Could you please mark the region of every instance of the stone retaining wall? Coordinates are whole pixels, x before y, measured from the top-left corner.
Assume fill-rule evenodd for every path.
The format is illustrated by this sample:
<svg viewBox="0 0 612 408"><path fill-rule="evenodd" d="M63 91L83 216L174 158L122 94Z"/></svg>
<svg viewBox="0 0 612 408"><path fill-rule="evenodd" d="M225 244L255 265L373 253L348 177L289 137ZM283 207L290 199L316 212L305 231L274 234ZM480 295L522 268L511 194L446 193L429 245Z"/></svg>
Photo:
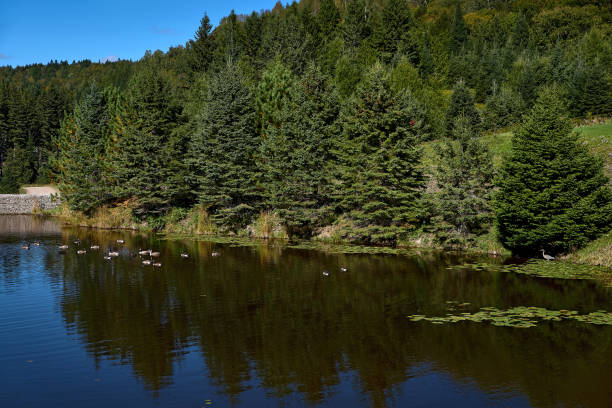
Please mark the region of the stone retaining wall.
<svg viewBox="0 0 612 408"><path fill-rule="evenodd" d="M38 195L16 194L0 194L0 214L31 214L35 208L46 210L59 206L60 202L59 198L52 199L52 196L48 195Z"/></svg>

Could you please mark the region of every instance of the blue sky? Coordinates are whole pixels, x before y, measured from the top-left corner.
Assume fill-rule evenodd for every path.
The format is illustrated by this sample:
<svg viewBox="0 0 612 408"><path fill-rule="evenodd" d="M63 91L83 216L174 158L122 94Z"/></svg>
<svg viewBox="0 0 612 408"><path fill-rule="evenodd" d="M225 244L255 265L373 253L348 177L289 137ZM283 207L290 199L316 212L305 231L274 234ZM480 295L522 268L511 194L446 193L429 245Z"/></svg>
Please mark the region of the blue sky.
<svg viewBox="0 0 612 408"><path fill-rule="evenodd" d="M142 57L147 49L166 51L171 45L185 44L194 34L205 11L215 25L233 9L238 14L272 8L277 0L231 0L227 1L191 0L164 1L160 0L108 0L104 1L82 0L0 0L0 66L9 65L15 66L36 63L46 63L53 59L69 61L87 59L94 61L119 58L136 60Z"/></svg>

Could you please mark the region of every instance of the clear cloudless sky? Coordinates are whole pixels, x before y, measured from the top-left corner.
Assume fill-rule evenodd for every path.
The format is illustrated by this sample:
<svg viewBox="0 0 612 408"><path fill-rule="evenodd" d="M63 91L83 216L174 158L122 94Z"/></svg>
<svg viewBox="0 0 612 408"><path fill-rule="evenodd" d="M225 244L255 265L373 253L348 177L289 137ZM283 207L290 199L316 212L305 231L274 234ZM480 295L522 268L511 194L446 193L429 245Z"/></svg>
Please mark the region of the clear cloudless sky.
<svg viewBox="0 0 612 408"><path fill-rule="evenodd" d="M118 59L139 60L147 50L167 50L170 46L183 45L193 37L203 15L207 13L213 25L217 25L220 20L234 9L238 15L272 8L277 0L170 0L0 0L0 66L10 65L15 66L36 63L46 63L52 60L67 61L89 59L95 62Z"/></svg>

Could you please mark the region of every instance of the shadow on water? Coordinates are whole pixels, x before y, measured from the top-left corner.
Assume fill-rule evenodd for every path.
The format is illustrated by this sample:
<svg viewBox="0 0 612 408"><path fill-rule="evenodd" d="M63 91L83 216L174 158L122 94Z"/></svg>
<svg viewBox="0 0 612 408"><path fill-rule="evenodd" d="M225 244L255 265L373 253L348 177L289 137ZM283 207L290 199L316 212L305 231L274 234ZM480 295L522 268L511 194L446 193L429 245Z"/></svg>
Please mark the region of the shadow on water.
<svg viewBox="0 0 612 408"><path fill-rule="evenodd" d="M80 341L97 368L109 360L129 368L155 398L185 381L186 374L178 367L197 357L203 369L196 373L227 404L252 406L285 405L330 405L404 406L453 405L459 399L469 406L511 405L516 406L610 406L612 398L608 380L612 377L612 327L570 322L550 322L527 329L488 326L466 322L448 326L408 321L407 314L445 315L448 299L470 303L467 312L486 306L500 307L531 306L587 312L601 309L612 310L612 292L594 282L546 279L488 270L450 270L446 267L465 261L460 256L434 253L405 256L379 255L340 255L268 245L237 247L201 241L167 241L145 234L54 227L24 219L24 225L1 231L0 295L22 279L14 273L34 251L20 251L19 243L40 235L42 259L38 272L60 289L54 296L66 331ZM143 265L138 249L158 249L161 268ZM174 403L185 406L192 401L188 394L171 396ZM109 249L119 250L120 256L109 261L102 258ZM60 243L71 243L63 256L55 247ZM77 256L77 238L88 253ZM93 244L101 245L100 251L88 249ZM181 258L180 252L189 252L189 258Z"/></svg>

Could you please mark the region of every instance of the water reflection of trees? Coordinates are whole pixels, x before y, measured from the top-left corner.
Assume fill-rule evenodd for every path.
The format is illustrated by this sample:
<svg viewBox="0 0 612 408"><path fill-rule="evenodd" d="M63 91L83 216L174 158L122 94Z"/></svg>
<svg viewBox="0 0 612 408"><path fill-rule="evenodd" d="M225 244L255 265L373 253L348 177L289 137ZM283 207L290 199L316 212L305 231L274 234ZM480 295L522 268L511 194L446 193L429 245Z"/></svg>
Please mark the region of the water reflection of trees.
<svg viewBox="0 0 612 408"><path fill-rule="evenodd" d="M589 282L558 282L508 274L468 271L454 272L443 269L450 260L430 254L430 259L416 261L392 256L345 256L276 248L239 248L221 247L222 257L210 258L214 243L173 242L155 243L161 248L164 267L158 270L141 267L138 260L125 255L109 264L93 253L80 257L69 254L64 258L62 311L67 324L80 335L96 362L106 358L129 364L150 390L158 390L172 381L174 364L185 353L199 347L212 383L235 402L254 380L272 396L282 399L298 392L312 405L321 402L340 385L342 373L351 372L368 405L384 406L410 376L411 369L427 362L458 379L473 379L485 391L520 387L535 405L574 405L590 392L589 405L599 406L606 396L605 379L611 376L612 330L575 323L550 324L527 330L487 327L468 323L450 327L410 322L404 316L415 313L444 314L447 300L466 300L477 306L537 305L554 309L595 309L609 306L609 293ZM133 248L146 247L148 237L134 236L128 244ZM180 259L179 252L186 248L193 255L187 260ZM320 273L325 269L333 273L326 279ZM338 271L343 264L349 268L348 274ZM569 377L573 386L565 387Z"/></svg>

